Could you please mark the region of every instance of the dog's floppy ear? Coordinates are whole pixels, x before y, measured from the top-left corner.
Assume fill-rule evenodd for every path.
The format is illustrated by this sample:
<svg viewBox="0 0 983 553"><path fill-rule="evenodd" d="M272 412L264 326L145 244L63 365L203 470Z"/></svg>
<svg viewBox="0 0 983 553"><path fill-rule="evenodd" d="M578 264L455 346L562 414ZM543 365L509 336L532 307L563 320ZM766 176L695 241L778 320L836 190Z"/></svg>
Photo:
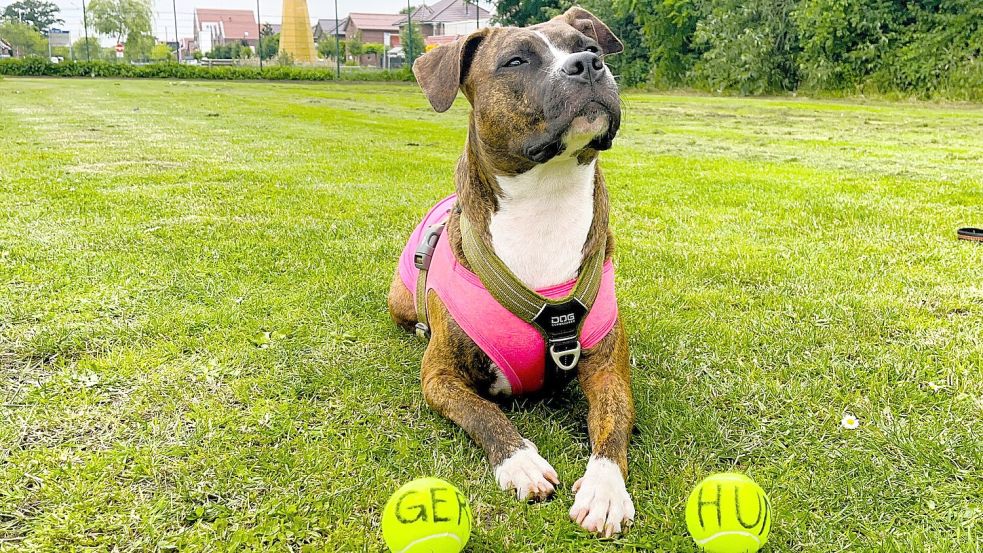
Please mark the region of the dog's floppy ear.
<svg viewBox="0 0 983 553"><path fill-rule="evenodd" d="M446 45L442 45L418 58L413 65L413 73L434 109L438 112L445 112L451 107L459 89L465 79L472 60L481 42L489 33L488 27L475 32L468 36Z"/></svg>
<svg viewBox="0 0 983 553"><path fill-rule="evenodd" d="M561 16L567 23L586 35L596 40L604 55L621 53L624 49L623 45L606 24L590 12L580 7L572 7Z"/></svg>

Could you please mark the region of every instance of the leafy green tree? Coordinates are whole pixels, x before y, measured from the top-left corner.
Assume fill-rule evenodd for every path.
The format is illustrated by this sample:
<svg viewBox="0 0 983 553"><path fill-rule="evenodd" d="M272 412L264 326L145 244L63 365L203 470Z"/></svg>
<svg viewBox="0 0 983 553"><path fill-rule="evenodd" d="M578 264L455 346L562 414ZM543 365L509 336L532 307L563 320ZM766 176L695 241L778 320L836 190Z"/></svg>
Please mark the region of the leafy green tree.
<svg viewBox="0 0 983 553"><path fill-rule="evenodd" d="M619 3L606 0L584 0L580 5L591 12L607 24L624 45L625 49L622 53L605 58L605 62L619 79L619 83L624 86L633 86L646 82L650 73L649 52L644 40L641 27L636 14L630 7L628 2Z"/></svg>
<svg viewBox="0 0 983 553"><path fill-rule="evenodd" d="M149 61L151 53L155 45L155 40L153 36L148 33L138 32L130 32L127 36L124 48L124 58L128 61Z"/></svg>
<svg viewBox="0 0 983 553"><path fill-rule="evenodd" d="M694 75L698 83L714 91L736 91L742 94L755 94L794 89L798 83L796 56L799 50L797 30L790 16L796 4L796 0L711 0L709 10L704 18L698 22L693 43L706 49L694 67Z"/></svg>
<svg viewBox="0 0 983 553"><path fill-rule="evenodd" d="M33 25L14 20L10 20L0 23L0 38L2 38L13 47L15 56L19 57L34 56L45 56L47 53L47 42L37 29Z"/></svg>
<svg viewBox="0 0 983 553"><path fill-rule="evenodd" d="M351 38L346 41L348 54L356 58L364 53L363 48L362 34L359 30Z"/></svg>
<svg viewBox="0 0 983 553"><path fill-rule="evenodd" d="M153 61L169 61L174 59L174 54L169 45L161 43L157 43L150 51L150 59Z"/></svg>
<svg viewBox="0 0 983 553"><path fill-rule="evenodd" d="M259 51L262 59L273 59L279 51L280 34L274 32L272 25L267 23L262 26L260 37L260 42Z"/></svg>
<svg viewBox="0 0 983 553"><path fill-rule="evenodd" d="M632 31L640 33L642 37L641 44L633 47L643 47L647 52L651 67L649 76L653 82L662 86L678 86L687 83L693 68L703 49L694 43L696 28L703 15L701 7L707 0L614 0L613 4L623 13L634 18L635 25ZM626 42L626 53L632 54Z"/></svg>
<svg viewBox="0 0 983 553"><path fill-rule="evenodd" d="M932 96L956 88L969 97L979 96L983 79L983 6L978 0L912 0L908 5L906 23L897 47L886 54L883 65L870 79L877 89L910 91L923 96Z"/></svg>
<svg viewBox="0 0 983 553"><path fill-rule="evenodd" d="M496 5L495 21L503 25L520 26L525 26L546 21L569 6L572 2L561 0L500 0Z"/></svg>
<svg viewBox="0 0 983 553"><path fill-rule="evenodd" d="M101 59L102 53L102 49L97 38L91 36L87 39L83 37L77 40L73 44L73 48L75 59L84 61L85 59L96 60Z"/></svg>
<svg viewBox="0 0 983 553"><path fill-rule="evenodd" d="M374 54L380 56L384 55L386 49L383 43L365 43L362 48L363 54Z"/></svg>
<svg viewBox="0 0 983 553"><path fill-rule="evenodd" d="M52 27L59 24L64 24L64 20L56 16L60 10L55 4L44 0L20 0L7 6L0 16L0 19L16 20L21 22L30 24L43 33L48 31Z"/></svg>
<svg viewBox="0 0 983 553"><path fill-rule="evenodd" d="M412 65L413 61L424 53L425 43L422 35L415 22L411 22L407 25L402 25L400 32L400 44L404 51L408 65Z"/></svg>
<svg viewBox="0 0 983 553"><path fill-rule="evenodd" d="M89 16L93 26L97 32L115 38L118 43L126 43L129 34L150 34L152 12L149 0L91 0L89 7Z"/></svg>
<svg viewBox="0 0 983 553"><path fill-rule="evenodd" d="M346 47L346 41L338 41L337 44L334 36L325 36L318 44L318 53L323 58L327 58L336 59L338 51L337 48L340 42L341 54L342 56L346 56L345 45Z"/></svg>
<svg viewBox="0 0 983 553"><path fill-rule="evenodd" d="M240 42L235 42L223 45L217 45L205 56L211 59L246 59L252 57L253 53L251 47L244 43Z"/></svg>
<svg viewBox="0 0 983 553"><path fill-rule="evenodd" d="M817 90L845 90L861 85L868 76L878 71L882 67L888 53L897 45L904 27L904 12L894 0L803 0L793 15L797 27L800 31L800 42L802 50L798 63L805 87Z"/></svg>

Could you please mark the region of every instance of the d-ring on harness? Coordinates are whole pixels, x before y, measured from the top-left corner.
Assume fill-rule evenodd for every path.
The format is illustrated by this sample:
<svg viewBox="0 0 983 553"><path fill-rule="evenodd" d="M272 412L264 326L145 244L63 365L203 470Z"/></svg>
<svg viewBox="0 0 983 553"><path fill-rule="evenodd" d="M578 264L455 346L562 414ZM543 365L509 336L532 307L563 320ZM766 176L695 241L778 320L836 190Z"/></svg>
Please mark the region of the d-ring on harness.
<svg viewBox="0 0 983 553"><path fill-rule="evenodd" d="M596 252L584 260L573 289L569 295L560 299L546 298L528 287L518 279L486 242L479 238L474 228L462 213L460 223L464 254L474 272L491 295L506 309L520 319L534 326L543 336L546 342L546 380L564 383L571 377L581 358L581 327L599 292L604 262L605 244L601 244Z"/></svg>

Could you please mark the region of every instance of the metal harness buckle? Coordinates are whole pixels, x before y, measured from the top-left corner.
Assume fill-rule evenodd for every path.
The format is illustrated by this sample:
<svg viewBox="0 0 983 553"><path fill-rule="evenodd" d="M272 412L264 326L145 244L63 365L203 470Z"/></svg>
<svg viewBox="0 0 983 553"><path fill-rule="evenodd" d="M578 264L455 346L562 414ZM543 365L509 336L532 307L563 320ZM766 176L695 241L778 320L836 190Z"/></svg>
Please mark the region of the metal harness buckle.
<svg viewBox="0 0 983 553"><path fill-rule="evenodd" d="M415 332L418 337L425 340L429 340L431 336L431 332L429 327L426 323L418 322L415 326Z"/></svg>
<svg viewBox="0 0 983 553"><path fill-rule="evenodd" d="M575 337L566 337L558 339L549 339L549 352L557 367L565 371L573 370L577 367L581 354L581 345L579 340ZM567 363L562 362L564 357L572 357L571 361Z"/></svg>

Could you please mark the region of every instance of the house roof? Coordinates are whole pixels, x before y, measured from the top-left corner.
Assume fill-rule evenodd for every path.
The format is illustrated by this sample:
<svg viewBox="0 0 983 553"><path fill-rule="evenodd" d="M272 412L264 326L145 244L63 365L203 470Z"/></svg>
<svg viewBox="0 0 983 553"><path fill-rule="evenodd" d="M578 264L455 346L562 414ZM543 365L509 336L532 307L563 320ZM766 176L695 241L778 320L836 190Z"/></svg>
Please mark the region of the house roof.
<svg viewBox="0 0 983 553"><path fill-rule="evenodd" d="M413 21L424 23L442 23L475 20L475 10L478 9L478 19L488 19L491 13L467 0L443 0L431 6L424 5L418 8L413 14Z"/></svg>
<svg viewBox="0 0 983 553"><path fill-rule="evenodd" d="M382 31L399 32L398 21L401 18L405 19L406 15L392 14L354 13L349 14L348 18L355 27L362 30Z"/></svg>
<svg viewBox="0 0 983 553"><path fill-rule="evenodd" d="M256 38L258 33L256 19L254 13L250 10L217 9L197 8L195 13L197 26L200 31L203 23L221 23L222 33L226 39L233 39Z"/></svg>
<svg viewBox="0 0 983 553"><path fill-rule="evenodd" d="M347 16L338 20L338 27L341 32L337 34L335 25L336 21L334 18L322 19L318 19L315 28L319 27L322 33L327 35L344 34L345 31L348 25L348 18Z"/></svg>

